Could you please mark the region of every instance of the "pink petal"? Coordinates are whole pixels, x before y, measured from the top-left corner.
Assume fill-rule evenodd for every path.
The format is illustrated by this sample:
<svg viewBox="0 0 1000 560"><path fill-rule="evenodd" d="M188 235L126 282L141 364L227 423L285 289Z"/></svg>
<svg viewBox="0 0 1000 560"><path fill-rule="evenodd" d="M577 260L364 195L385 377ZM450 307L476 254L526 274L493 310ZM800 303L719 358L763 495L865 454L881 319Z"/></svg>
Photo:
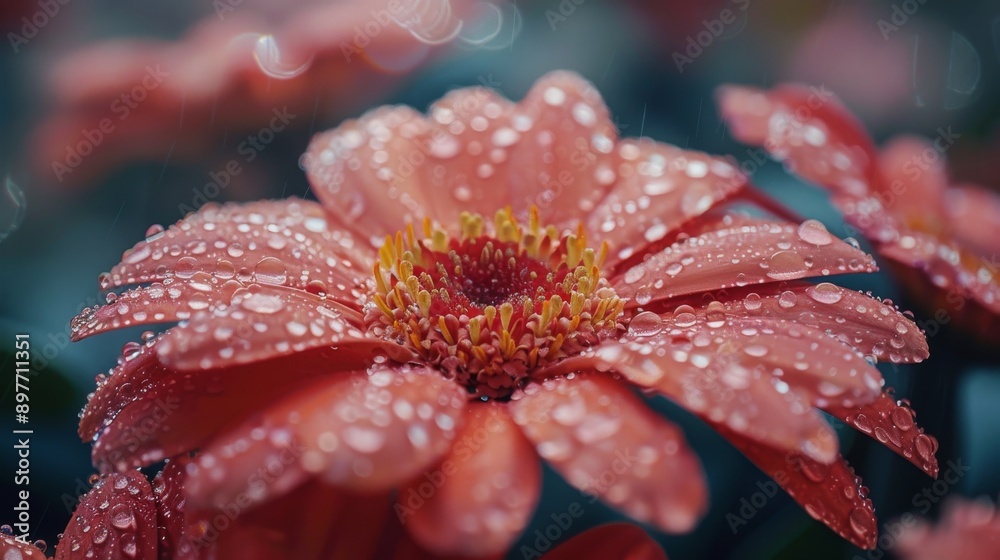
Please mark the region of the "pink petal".
<svg viewBox="0 0 1000 560"><path fill-rule="evenodd" d="M996 192L973 185L960 185L949 188L945 193L946 211L951 229L958 240L981 255L994 255L1000 253L1000 197Z"/></svg>
<svg viewBox="0 0 1000 560"><path fill-rule="evenodd" d="M377 367L369 373L335 377L269 407L208 445L189 469L188 497L199 506L220 507L244 492L252 502L261 502L285 493L307 478L315 476L334 485L366 491L380 490L397 485L421 472L447 452L463 417L466 395L464 389L434 371L384 368ZM258 469L276 461L283 466L268 484L252 476Z"/></svg>
<svg viewBox="0 0 1000 560"><path fill-rule="evenodd" d="M901 558L905 560L937 560L943 558L960 558L964 560L994 560L997 556L997 551L1000 546L1000 516L995 505L986 501L970 501L962 499L954 499L946 504L936 527L931 527L925 522L920 522L911 527L904 516L902 525L903 529L898 539L898 550Z"/></svg>
<svg viewBox="0 0 1000 560"><path fill-rule="evenodd" d="M734 226L702 234L676 243L624 272L612 281L619 296L632 299L630 305L636 306L673 297L706 291L790 280L809 277L858 272L871 272L877 269L872 257L832 236L817 222L809 221L798 225L763 222L753 225Z"/></svg>
<svg viewBox="0 0 1000 560"><path fill-rule="evenodd" d="M552 374L594 369L619 371L629 381L662 394L702 418L718 423L723 423L747 437L782 449L800 451L821 462L831 462L837 457L838 441L831 427L794 391L776 391L773 375L741 366L738 357L726 354L712 355L712 351L702 351L687 340L673 340L666 332L626 342L608 342L593 351L561 362Z"/></svg>
<svg viewBox="0 0 1000 560"><path fill-rule="evenodd" d="M938 442L934 437L924 433L924 429L915 424L915 414L906 401L896 401L890 392L883 392L878 399L870 403L853 408L837 406L824 407L825 411L873 438L908 460L929 475L936 478L939 470L935 452L938 447Z"/></svg>
<svg viewBox="0 0 1000 560"><path fill-rule="evenodd" d="M877 166L877 157L874 145L862 126L840 103L834 95L823 87L808 88L792 85L781 85L769 91L729 85L719 89L717 96L722 113L735 138L743 142L765 147L775 159L782 161L797 174L809 181L827 187L834 193L852 196L864 196L879 189L882 179Z"/></svg>
<svg viewBox="0 0 1000 560"><path fill-rule="evenodd" d="M880 301L864 294L828 283L782 285L767 293L760 293L758 298L751 297L745 290L735 291L726 298L726 294L718 294L719 299L725 304L727 313L741 316L745 325L755 324L759 326L783 325L787 328L795 323L831 334L844 344L880 360L888 359L896 363L920 362L928 357L929 353L926 339L916 324L892 305L890 301Z"/></svg>
<svg viewBox="0 0 1000 560"><path fill-rule="evenodd" d="M610 243L609 266L633 256L644 247L662 241L683 224L707 211L745 186L746 178L731 161L702 153L684 150L670 145L643 140L624 140L618 144L616 151L618 158L618 180L610 192L597 206L587 220L588 229L599 239Z"/></svg>
<svg viewBox="0 0 1000 560"><path fill-rule="evenodd" d="M55 558L59 560L78 560L94 558L113 560L143 558L156 558L158 547L156 506L150 486L144 475L136 470L103 476L81 500L64 532L56 550Z"/></svg>
<svg viewBox="0 0 1000 560"><path fill-rule="evenodd" d="M423 163L426 157L416 140L429 130L429 123L422 115L407 106L375 108L356 120L348 120L337 128L314 137L303 159L313 191L330 214L336 228L355 231L361 241L377 247L384 238L404 229L407 223L416 223L429 214L427 196L415 167Z"/></svg>
<svg viewBox="0 0 1000 560"><path fill-rule="evenodd" d="M266 506L256 507L241 499L230 503L221 511L194 511L191 520L192 531L200 535L195 544L210 558L229 559L266 558L270 560L315 560L376 558L384 537L382 533L390 510L388 495L384 493L353 495L313 479L285 495L269 501Z"/></svg>
<svg viewBox="0 0 1000 560"><path fill-rule="evenodd" d="M846 540L863 549L875 549L878 530L872 502L866 497L867 489L842 457L829 464L822 464L798 453L780 451L734 433L725 426L715 425L716 429L749 459L776 482L814 518L822 522Z"/></svg>
<svg viewBox="0 0 1000 560"><path fill-rule="evenodd" d="M369 340L355 325L357 319L319 296L296 290L277 286L252 285L233 294L230 306L221 306L196 313L191 319L167 331L158 345L158 353L165 364L182 370L219 368L248 363L289 355L315 348L362 345L370 349L382 347L393 353L406 351L400 346L373 339Z"/></svg>
<svg viewBox="0 0 1000 560"><path fill-rule="evenodd" d="M274 360L208 371L178 371L163 364L156 352L157 341L153 341L126 357L106 380L101 381L83 412L79 432L84 441L95 440L92 451L94 463L104 470L143 466L199 447L226 425L239 420L318 377L367 366L371 361L371 347L364 341L357 347L345 345L338 349L318 349ZM283 383L274 383L276 371L281 373Z"/></svg>
<svg viewBox="0 0 1000 560"><path fill-rule="evenodd" d="M688 447L679 429L654 413L622 383L602 374L581 373L572 379L558 378L530 386L522 398L511 403L512 415L542 456L573 486L612 505L638 521L649 522L664 531L679 533L690 531L707 509L707 493L700 463Z"/></svg>
<svg viewBox="0 0 1000 560"><path fill-rule="evenodd" d="M210 274L220 284L232 279L245 283L291 286L316 293L325 293L347 304L358 305L357 290L365 291L374 255L363 240L357 240L345 231L332 228L322 207L311 201L291 199L279 201L266 201L243 204L208 204L164 231L138 243L123 255L123 262L101 278L102 289L163 280L168 278L189 279L199 272Z"/></svg>
<svg viewBox="0 0 1000 560"><path fill-rule="evenodd" d="M617 178L616 159L613 154L617 133L608 110L596 87L573 72L557 71L545 75L536 82L518 107L530 120L531 125L519 126L523 123L514 118L515 127L528 129L521 131L522 140L511 149L507 180L509 185L511 205L516 209L526 210L531 205L537 205L543 220L573 228L589 212L609 189Z"/></svg>
<svg viewBox="0 0 1000 560"><path fill-rule="evenodd" d="M745 297L742 303L729 301L728 305L715 301L697 309L687 305L678 306L674 311L658 316L650 312L645 312L633 319L630 328L631 339L641 343L651 336L653 340L669 338L674 346L683 345L691 363L707 367L716 363L722 369L729 363L770 380L777 388L797 394L813 405L825 405L832 402L849 406L873 401L880 394L882 379L880 372L857 351L827 334L794 321L775 321L754 317L762 298L752 293Z"/></svg>
<svg viewBox="0 0 1000 560"><path fill-rule="evenodd" d="M612 523L595 527L577 535L543 556L544 560L605 560L611 558L626 560L667 560L666 556L662 549L647 533L637 526L625 523Z"/></svg>
<svg viewBox="0 0 1000 560"><path fill-rule="evenodd" d="M451 452L442 463L418 476L400 490L394 510L410 534L427 549L439 554L461 554L478 557L501 554L507 551L531 519L540 494L541 472L534 449L511 419L503 405L485 404L471 407L464 426L457 435Z"/></svg>
<svg viewBox="0 0 1000 560"><path fill-rule="evenodd" d="M884 146L879 156L879 165L885 182L879 193L875 193L884 207L897 217L912 225L920 224L919 229L926 231L940 231L945 225L944 221L943 204L948 181L944 161L931 142L919 137L904 136L894 138ZM926 157L927 150L933 155L933 160Z"/></svg>

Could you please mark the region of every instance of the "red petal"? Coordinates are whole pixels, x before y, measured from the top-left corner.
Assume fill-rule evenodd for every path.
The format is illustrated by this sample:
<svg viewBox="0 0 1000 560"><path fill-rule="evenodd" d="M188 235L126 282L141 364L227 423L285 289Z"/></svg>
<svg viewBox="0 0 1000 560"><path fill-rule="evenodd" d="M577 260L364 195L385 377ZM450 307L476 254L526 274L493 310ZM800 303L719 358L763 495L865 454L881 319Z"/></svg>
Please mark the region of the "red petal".
<svg viewBox="0 0 1000 560"><path fill-rule="evenodd" d="M617 178L616 159L613 155L617 134L606 105L595 87L575 73L559 71L542 76L533 86L518 107L531 121L520 134L524 138L511 149L507 180L512 207L525 210L531 205L537 206L544 221L575 227L582 217L591 211ZM515 127L522 123L515 119Z"/></svg>
<svg viewBox="0 0 1000 560"><path fill-rule="evenodd" d="M924 433L923 428L917 426L914 419L915 413L904 401L897 402L890 392L883 392L876 401L854 408L835 406L824 407L825 411L873 438L908 460L929 475L936 478L938 473L938 464L935 453L939 445L934 437Z"/></svg>
<svg viewBox="0 0 1000 560"><path fill-rule="evenodd" d="M47 558L45 554L37 547L32 544L27 543L5 533L0 533L0 558L7 560L43 560Z"/></svg>
<svg viewBox="0 0 1000 560"><path fill-rule="evenodd" d="M316 203L295 198L278 201L264 201L245 204L208 204L164 231L138 243L123 255L123 261L102 278L102 289L124 285L160 281L170 277L189 278L197 272L205 272L216 278L219 285L233 278L243 283L257 282L270 285L283 285L325 293L344 303L357 305L358 297L351 291L364 288L369 278L374 255L367 247L367 239L357 240L346 231L332 228L322 207Z"/></svg>
<svg viewBox="0 0 1000 560"><path fill-rule="evenodd" d="M607 343L592 352L564 360L553 373L580 371L592 368L617 371L634 383L661 393L702 418L727 425L750 438L784 449L801 451L820 461L829 462L836 458L838 447L836 435L826 422L794 391L777 392L771 375L745 368L732 356L720 355L711 360L709 354L700 352L688 341L675 341L666 334L624 343Z"/></svg>
<svg viewBox="0 0 1000 560"><path fill-rule="evenodd" d="M287 494L272 500L264 507L253 507L238 497L219 511L193 511L191 532L198 535L195 544L211 558L229 559L264 558L271 560L316 560L376 558L381 545L382 531L390 508L387 494L357 495L351 494L316 481L310 481Z"/></svg>
<svg viewBox="0 0 1000 560"><path fill-rule="evenodd" d="M661 547L640 527L625 523L613 523L599 526L580 533L543 556L544 560L605 560L611 558L626 560L666 560L667 557Z"/></svg>
<svg viewBox="0 0 1000 560"><path fill-rule="evenodd" d="M193 503L219 508L242 493L255 503L286 492L308 477L316 476L332 484L362 490L380 490L397 485L421 472L447 452L463 417L467 393L457 384L445 379L437 371L379 368L371 372L333 378L281 401L226 433L206 447L189 470L188 494ZM282 465L271 484L263 484L253 474L269 464Z"/></svg>
<svg viewBox="0 0 1000 560"><path fill-rule="evenodd" d="M835 274L876 271L877 267L870 256L831 235L816 222L807 222L799 226L790 224L764 223L731 227L707 233L676 243L624 272L612 281L619 296L632 299L631 306L644 305L672 297L706 291Z"/></svg>
<svg viewBox="0 0 1000 560"><path fill-rule="evenodd" d="M921 522L912 527L907 527L905 517L902 526L902 531L897 542L900 558L907 560L938 560L944 558L959 558L963 560L993 560L997 558L997 551L1000 546L1000 518L995 505L986 501L970 501L955 499L945 505L943 513L936 527L931 527L925 522Z"/></svg>
<svg viewBox="0 0 1000 560"><path fill-rule="evenodd" d="M334 220L336 227L356 231L362 241L378 247L386 236L402 230L407 223L416 223L428 214L427 193L422 187L419 175L414 173L414 166L426 159L415 140L430 129L427 120L410 107L378 107L357 119L346 121L337 128L314 137L303 159L314 192Z"/></svg>
<svg viewBox="0 0 1000 560"><path fill-rule="evenodd" d="M757 305L762 298L750 293L743 301L746 310L728 311L725 304L715 301L697 310L685 304L660 317L648 312L636 317L630 325L630 337L639 343L645 342L648 337L669 338L674 346L683 345L691 364L705 368L718 367L723 370L731 364L771 380L775 386L802 396L812 405L824 405L830 402L852 405L872 401L880 394L882 379L880 372L859 353L827 334L797 322L764 320L746 315L758 311ZM729 306L740 305L730 300Z"/></svg>
<svg viewBox="0 0 1000 560"><path fill-rule="evenodd" d="M159 356L164 363L181 370L221 368L289 355L315 348L330 347L364 348L367 352L382 345L395 352L399 346L368 339L355 325L357 318L351 310L344 310L319 296L283 287L253 285L232 294L231 305L198 312L188 321L167 331L157 347Z"/></svg>
<svg viewBox="0 0 1000 560"><path fill-rule="evenodd" d="M661 241L683 224L707 211L745 186L746 178L733 163L725 159L645 140L624 140L615 148L618 159L618 180L608 195L597 206L586 221L588 229L600 239L611 244L608 262L610 267L635 255L644 247Z"/></svg>
<svg viewBox="0 0 1000 560"><path fill-rule="evenodd" d="M84 410L80 426L80 435L86 442L94 438L93 460L103 470L142 466L198 447L225 426L301 387L311 379L341 371L366 367L371 359L370 351L352 351L348 346L339 350L320 349L274 360L210 371L177 371L164 365L156 355L155 342L124 360L97 389ZM281 372L282 383L274 383L276 371Z"/></svg>
<svg viewBox="0 0 1000 560"><path fill-rule="evenodd" d="M157 525L159 537L159 559L164 560L197 560L200 556L200 552L191 540L185 518L185 495L184 491L186 457L167 462L151 483L157 510Z"/></svg>
<svg viewBox="0 0 1000 560"><path fill-rule="evenodd" d="M688 447L679 429L653 412L622 383L602 374L577 374L574 379L558 378L528 387L523 397L511 403L512 415L542 456L573 486L612 505L638 521L649 522L664 531L679 533L690 531L707 509L707 493L700 463Z"/></svg>
<svg viewBox="0 0 1000 560"><path fill-rule="evenodd" d="M780 286L768 293L760 293L758 298L749 298L746 290L712 294L725 304L727 313L743 316L745 323L759 326L782 325L786 328L795 323L831 334L841 342L877 359L905 363L918 362L927 358L929 354L926 339L916 324L887 301L883 302L866 295L828 283Z"/></svg>
<svg viewBox="0 0 1000 560"><path fill-rule="evenodd" d="M862 126L840 103L834 95L823 87L808 88L792 85L783 85L769 91L737 86L726 86L718 90L718 101L723 115L735 138L744 142L765 147L775 159L781 160L797 174L811 182L828 187L835 193L853 196L864 196L879 189L883 182L877 166L877 157L874 145Z"/></svg>
<svg viewBox="0 0 1000 560"><path fill-rule="evenodd" d="M734 433L725 426L715 425L716 429L756 465L776 482L814 518L822 522L846 540L863 549L875 549L878 530L872 502L866 496L867 490L849 465L841 458L828 465L818 463L798 453L780 451Z"/></svg>
<svg viewBox="0 0 1000 560"><path fill-rule="evenodd" d="M994 255L1000 253L1000 197L996 192L973 185L961 185L949 188L945 193L946 211L951 229L958 240L982 255Z"/></svg>
<svg viewBox="0 0 1000 560"><path fill-rule="evenodd" d="M920 224L919 229L926 231L940 231L946 227L943 202L948 181L943 157L939 156L932 143L920 137L903 136L894 138L884 146L879 156L879 164L885 180L885 188L876 195L882 203L895 217L913 225ZM934 154L934 160L929 160L924 156L927 150Z"/></svg>
<svg viewBox="0 0 1000 560"><path fill-rule="evenodd" d="M400 490L394 510L411 535L427 549L439 554L462 554L472 556L489 556L505 553L531 519L540 494L541 472L535 450L511 419L503 405L486 404L471 407L465 425L456 437L451 452L440 465L415 478Z"/></svg>
<svg viewBox="0 0 1000 560"><path fill-rule="evenodd" d="M59 560L71 560L97 558L110 560L143 558L152 559L157 557L157 511L151 488L144 475L136 470L122 473L115 473L101 478L81 500L64 532L54 556Z"/></svg>

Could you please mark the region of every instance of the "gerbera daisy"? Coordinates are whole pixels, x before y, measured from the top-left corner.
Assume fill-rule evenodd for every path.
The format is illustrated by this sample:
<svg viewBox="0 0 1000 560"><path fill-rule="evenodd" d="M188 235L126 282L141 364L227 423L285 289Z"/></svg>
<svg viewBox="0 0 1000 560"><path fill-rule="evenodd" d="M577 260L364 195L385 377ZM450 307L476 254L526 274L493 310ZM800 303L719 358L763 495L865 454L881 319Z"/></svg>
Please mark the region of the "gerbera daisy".
<svg viewBox="0 0 1000 560"><path fill-rule="evenodd" d="M761 146L803 179L827 188L847 222L873 243L879 253L897 265L901 279L934 314L928 333L933 334L952 319L980 339L996 341L1000 327L1000 196L975 185L949 185L945 169L945 153L959 136L949 127L941 127L933 141L912 137L896 138L879 152L860 124L832 95L820 97L801 86L785 85L766 91L748 87L726 86L719 91L719 103L735 139ZM920 274L907 273L913 268Z"/></svg>
<svg viewBox="0 0 1000 560"><path fill-rule="evenodd" d="M920 330L890 303L807 278L876 270L872 259L813 220L797 225L723 213L718 206L747 186L733 162L651 141L619 140L598 92L575 74L560 72L543 77L517 105L482 87L455 91L433 105L426 117L406 107L382 107L315 138L303 160L319 203L297 200L207 206L167 229L156 228L99 281L104 289L141 285L74 319L74 339L121 327L178 321L178 325L126 347L119 365L100 382L83 413L80 434L93 442L93 460L100 470L121 472L198 451L182 469L188 541L237 551L245 535L261 550L290 551L308 535L325 538L344 504L354 504L358 547L367 542L361 521L388 511L421 546L439 554L495 556L507 549L529 521L540 493L539 455L576 487L665 532L687 532L705 511L707 494L700 466L677 427L648 408L636 390L664 395L709 423L780 483L809 513L858 546L874 547L877 526L866 490L838 453L838 441L819 408L871 435L934 475L936 441L914 425L914 413L886 392L873 355L902 363L926 358L927 346Z"/></svg>

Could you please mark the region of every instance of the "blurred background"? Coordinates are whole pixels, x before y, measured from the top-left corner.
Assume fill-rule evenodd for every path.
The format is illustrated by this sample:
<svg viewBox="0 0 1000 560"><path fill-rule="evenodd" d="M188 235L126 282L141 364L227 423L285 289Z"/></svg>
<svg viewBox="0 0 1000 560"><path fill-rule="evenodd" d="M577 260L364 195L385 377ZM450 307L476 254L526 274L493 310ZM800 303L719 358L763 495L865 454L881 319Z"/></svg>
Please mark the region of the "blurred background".
<svg viewBox="0 0 1000 560"><path fill-rule="evenodd" d="M205 202L311 195L298 159L312 135L379 104L405 103L422 110L453 87L488 85L517 101L540 75L554 69L573 69L592 81L603 94L622 136L639 136L755 162L752 151L730 139L714 105L713 90L728 82L767 86L794 80L831 89L861 118L878 142L903 132L935 137L943 126L960 135L947 152L951 178L1000 189L1000 4L983 0L814 1L778 0L641 1L555 0L474 2L409 0L400 15L382 17L380 3L243 0L154 1L4 0L0 13L4 42L0 49L0 200L0 349L3 439L0 523L8 521L13 493L13 334L30 332L34 353L31 393L33 537L54 544L90 474L89 449L74 434L79 413L96 376L114 365L124 343L138 339L140 332L118 331L70 345L67 322L81 307L104 303L96 279L155 224L170 225ZM1000 361L996 349L982 348L944 324L928 333L932 357L923 364L884 369L888 384L911 401L919 423L938 438L942 474L953 465L969 468L954 484L936 485L900 457L848 429L839 430L846 456L870 488L884 534L892 535L893 520L907 511L934 516L941 497L997 495L1000 490ZM666 402L654 405L681 424L708 472L712 508L696 532L681 536L657 535L671 558L893 558L893 538L882 538L878 551L858 551L811 518L784 494L759 497L767 478L712 431ZM793 179L778 164L758 162L754 183L802 215L817 218L842 237L850 234L822 191ZM522 542L531 547L537 529L578 501L586 513L562 538L621 516L581 495L548 471L541 505ZM841 279L840 283L890 298L925 322L919 303L905 298L889 273ZM429 17L451 9L453 17ZM241 172L226 171L235 160Z"/></svg>

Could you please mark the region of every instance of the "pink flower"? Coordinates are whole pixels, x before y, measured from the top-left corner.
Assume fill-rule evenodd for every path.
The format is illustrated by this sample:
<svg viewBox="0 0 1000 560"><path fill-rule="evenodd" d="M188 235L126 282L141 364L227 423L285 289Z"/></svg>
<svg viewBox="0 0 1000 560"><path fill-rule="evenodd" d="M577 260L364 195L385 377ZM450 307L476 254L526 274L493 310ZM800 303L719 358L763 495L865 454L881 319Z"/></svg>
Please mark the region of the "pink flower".
<svg viewBox="0 0 1000 560"><path fill-rule="evenodd" d="M74 339L126 326L181 322L160 335L127 345L118 366L102 380L83 413L80 430L101 470L123 472L198 450L181 475L188 509L184 538L219 550L236 550L248 535L277 550L328 534L340 513L311 513L318 504L354 504L353 521L391 514L420 546L439 554L489 556L505 552L532 515L539 496L541 456L572 485L666 532L685 532L695 525L708 504L701 467L676 426L651 411L633 389L666 396L710 424L781 484L809 513L858 546L874 547L877 526L866 490L838 453L837 437L816 409L824 410L878 439L934 476L936 441L914 425L914 413L885 392L873 355L911 363L928 356L920 329L889 303L809 278L876 269L871 258L811 221L798 225L724 213L719 206L745 187L745 179L729 161L663 144L618 138L599 94L576 75L560 72L543 77L517 105L481 87L455 91L433 105L427 117L405 107L382 107L314 138L304 161L319 203L297 200L206 206L168 229L156 228L100 280L103 289L138 286L73 321ZM221 530L214 521L235 508L239 514Z"/></svg>
<svg viewBox="0 0 1000 560"><path fill-rule="evenodd" d="M790 85L767 91L729 85L719 91L719 101L734 137L744 142L762 146L804 179L827 188L847 221L874 244L879 253L895 264L901 279L932 310L937 310L935 320L942 324L956 318L956 323L983 340L996 340L1000 329L1000 264L996 260L1000 250L1000 196L974 185L949 185L945 172L944 153L958 138L950 127L942 127L934 141L911 137L896 138L879 152L863 129L829 91Z"/></svg>
<svg viewBox="0 0 1000 560"><path fill-rule="evenodd" d="M906 529L899 539L898 548L901 558L908 560L932 560L942 558L960 558L964 560L991 560L997 558L1000 550L1000 518L994 505L982 502L962 500L954 500L946 504L941 520L934 527L924 521Z"/></svg>
<svg viewBox="0 0 1000 560"><path fill-rule="evenodd" d="M270 126L272 131L308 127L317 115L344 114L391 87L398 74L427 60L432 53L438 51L395 22L391 16L408 17L401 2L342 2L292 6L278 24L248 2L235 8L221 2L212 6L228 8L199 22L182 41L123 40L107 41L73 53L55 65L50 80L56 107L32 138L32 164L38 175L65 185L81 185L95 180L119 164L137 160L188 160L220 147L227 139L241 139ZM456 0L451 18L458 18L470 3ZM262 142L256 141L244 149L256 148Z"/></svg>

